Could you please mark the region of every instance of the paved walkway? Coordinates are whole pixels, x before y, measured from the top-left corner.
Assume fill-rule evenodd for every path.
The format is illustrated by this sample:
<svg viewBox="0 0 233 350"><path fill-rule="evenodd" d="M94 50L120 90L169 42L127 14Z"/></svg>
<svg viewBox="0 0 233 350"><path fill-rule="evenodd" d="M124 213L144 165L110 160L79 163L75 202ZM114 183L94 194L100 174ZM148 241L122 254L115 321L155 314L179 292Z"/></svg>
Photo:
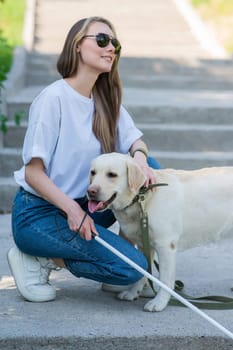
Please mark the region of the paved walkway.
<svg viewBox="0 0 233 350"><path fill-rule="evenodd" d="M142 298L132 303L118 301L113 294L101 292L101 284L91 281L75 278L65 270L53 273L51 280L57 290L57 299L53 302L41 304L30 303L22 300L16 289L6 261L6 252L13 243L10 225L10 215L1 215L0 223L0 348L5 350L15 348L25 350L30 349L43 350L63 349L109 349L155 349L172 350L181 349L186 350L209 349L228 350L232 349L232 342L218 330L188 309L169 306L163 313L146 313L141 310L146 300ZM173 0L148 0L144 2L134 0L87 0L38 0L34 50L39 54L56 55L60 50L67 30L78 18L95 14L100 14L112 20L116 27L123 46L123 55L131 57L165 57L179 60L184 59L194 60L212 57L194 37L187 23L177 9ZM177 278L182 279L187 287L186 291L194 295L213 294L222 294L232 296L231 288L233 284L232 275L232 257L233 241L228 241L178 254L177 269ZM207 311L210 316L232 331L233 311Z"/></svg>

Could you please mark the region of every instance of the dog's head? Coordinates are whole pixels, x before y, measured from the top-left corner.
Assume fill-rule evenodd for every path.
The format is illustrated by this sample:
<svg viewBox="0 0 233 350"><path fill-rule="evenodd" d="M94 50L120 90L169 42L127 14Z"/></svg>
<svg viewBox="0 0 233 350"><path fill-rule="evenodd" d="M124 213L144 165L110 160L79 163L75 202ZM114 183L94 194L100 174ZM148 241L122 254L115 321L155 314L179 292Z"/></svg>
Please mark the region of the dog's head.
<svg viewBox="0 0 233 350"><path fill-rule="evenodd" d="M88 188L89 208L90 212L101 211L110 208L120 210L130 204L133 199L145 182L145 177L137 164L130 156L117 153L110 153L106 154L103 154L92 161L90 172L90 184Z"/></svg>

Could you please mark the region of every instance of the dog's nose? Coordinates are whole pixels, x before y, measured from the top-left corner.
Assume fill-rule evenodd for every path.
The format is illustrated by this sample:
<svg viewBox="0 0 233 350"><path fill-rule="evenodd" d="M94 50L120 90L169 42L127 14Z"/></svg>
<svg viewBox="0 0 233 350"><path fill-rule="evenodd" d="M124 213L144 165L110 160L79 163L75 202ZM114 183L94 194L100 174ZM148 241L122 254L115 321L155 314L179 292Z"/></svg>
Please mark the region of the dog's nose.
<svg viewBox="0 0 233 350"><path fill-rule="evenodd" d="M99 192L100 189L99 186L96 186L94 185L89 187L87 193L88 191L88 196L91 198L97 197L96 196Z"/></svg>

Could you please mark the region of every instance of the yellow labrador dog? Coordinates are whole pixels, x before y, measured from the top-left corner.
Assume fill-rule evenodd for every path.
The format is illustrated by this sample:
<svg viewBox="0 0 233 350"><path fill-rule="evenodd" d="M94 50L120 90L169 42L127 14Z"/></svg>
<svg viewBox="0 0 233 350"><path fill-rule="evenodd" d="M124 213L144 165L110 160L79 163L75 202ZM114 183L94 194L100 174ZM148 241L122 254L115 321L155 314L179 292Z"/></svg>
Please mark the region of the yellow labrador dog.
<svg viewBox="0 0 233 350"><path fill-rule="evenodd" d="M155 170L157 183L167 183L169 186L159 187L154 192L148 191L146 195L145 204L149 220L149 233L152 256L157 253L160 269L160 280L173 290L175 279L176 251L186 249L225 237L233 237L233 210L233 167L214 167L191 171L169 169ZM89 208L92 212L97 210L101 211L107 208L112 209L125 235L141 249L142 245L140 226L139 204L133 200L145 182L144 175L130 156L116 153L100 155L92 163L90 174L90 185L88 190L89 202ZM162 311L169 302L170 295L161 288L155 297L145 304L144 309L148 311ZM120 293L118 297L125 300L134 300L139 296L146 282L144 277L128 290Z"/></svg>

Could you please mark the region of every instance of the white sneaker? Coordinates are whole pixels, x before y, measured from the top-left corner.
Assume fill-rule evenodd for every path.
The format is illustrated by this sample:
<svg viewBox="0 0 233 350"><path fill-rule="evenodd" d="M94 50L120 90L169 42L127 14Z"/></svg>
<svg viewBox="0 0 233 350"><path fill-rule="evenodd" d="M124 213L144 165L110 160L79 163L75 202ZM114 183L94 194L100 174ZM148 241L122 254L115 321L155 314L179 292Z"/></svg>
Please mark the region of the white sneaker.
<svg viewBox="0 0 233 350"><path fill-rule="evenodd" d="M15 281L17 287L20 293L26 300L34 302L42 302L54 300L56 297L56 291L48 282L49 275L52 269L53 269L57 266L49 260L44 258L37 258L23 253L15 246L9 250L7 255L8 263ZM51 268L52 264L54 266Z"/></svg>

